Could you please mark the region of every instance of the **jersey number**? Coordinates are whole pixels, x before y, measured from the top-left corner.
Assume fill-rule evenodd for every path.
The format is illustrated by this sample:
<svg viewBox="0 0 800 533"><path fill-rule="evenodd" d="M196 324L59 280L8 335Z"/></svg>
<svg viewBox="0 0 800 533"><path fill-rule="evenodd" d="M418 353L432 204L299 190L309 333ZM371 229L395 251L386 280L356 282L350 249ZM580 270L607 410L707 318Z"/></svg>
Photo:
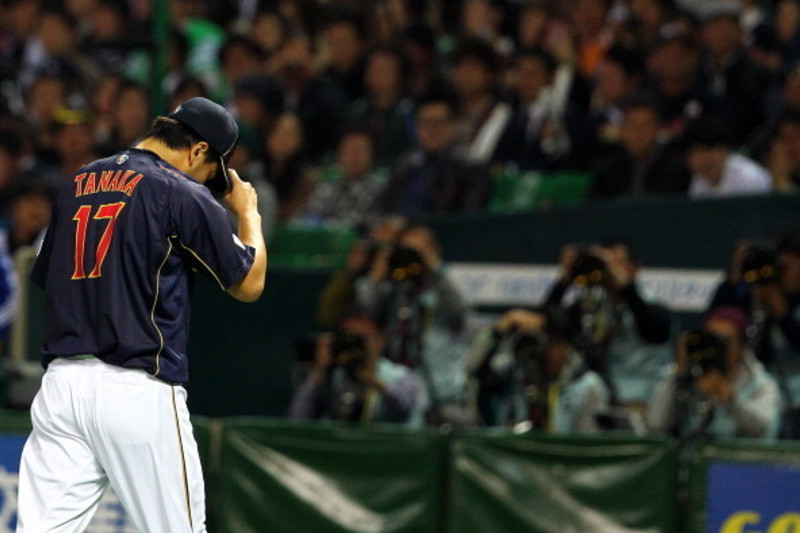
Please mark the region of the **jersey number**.
<svg viewBox="0 0 800 533"><path fill-rule="evenodd" d="M79 207L73 219L77 222L75 238L75 269L71 279L82 279L86 278L84 267L84 258L86 246L86 238L88 226L91 218L97 220L107 219L108 221L96 249L95 256L95 265L88 277L95 278L102 276L101 269L110 245L117 217L125 205L124 202L100 205L95 215L91 217L91 205L83 205Z"/></svg>

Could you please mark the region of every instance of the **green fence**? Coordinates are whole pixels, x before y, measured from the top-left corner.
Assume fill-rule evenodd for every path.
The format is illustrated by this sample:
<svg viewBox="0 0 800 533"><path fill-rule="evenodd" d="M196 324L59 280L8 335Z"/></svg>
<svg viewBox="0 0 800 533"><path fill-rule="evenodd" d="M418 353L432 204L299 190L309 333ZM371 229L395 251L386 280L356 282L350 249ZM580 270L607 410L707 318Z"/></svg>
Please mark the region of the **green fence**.
<svg viewBox="0 0 800 533"><path fill-rule="evenodd" d="M795 533L800 530L800 443L765 444L752 441L698 442L682 448L675 440L617 434L559 437L535 433L519 434L497 430L476 430L451 434L383 426L357 427L325 423L296 423L280 419L248 418L209 419L194 416L193 421L206 480L208 532L213 533L561 533ZM29 427L28 415L4 413L0 418L0 434L19 434ZM744 469L746 477L722 487L710 481L715 468ZM731 509L711 509L713 503L736 501Z"/></svg>

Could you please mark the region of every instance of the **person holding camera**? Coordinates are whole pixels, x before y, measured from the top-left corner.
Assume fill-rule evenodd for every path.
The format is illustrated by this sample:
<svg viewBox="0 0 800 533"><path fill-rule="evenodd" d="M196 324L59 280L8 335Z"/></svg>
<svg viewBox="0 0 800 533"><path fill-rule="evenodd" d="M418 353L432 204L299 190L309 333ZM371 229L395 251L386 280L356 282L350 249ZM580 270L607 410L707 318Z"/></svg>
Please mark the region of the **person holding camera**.
<svg viewBox="0 0 800 533"><path fill-rule="evenodd" d="M595 372L587 368L574 343L574 326L565 311L558 307L548 307L536 310L512 309L503 314L494 324L479 335L472 351L477 359L473 373L478 383L477 405L482 421L486 426L509 426L518 429L528 428L555 433L597 432L601 429L597 416L608 408L610 394L602 378Z"/></svg>
<svg viewBox="0 0 800 533"><path fill-rule="evenodd" d="M352 313L343 319L336 332L325 333L317 337L314 347L314 362L305 379L295 392L289 407L289 417L296 420L329 419L341 421L365 423L392 423L411 424L421 418L414 415L421 386L418 378L407 367L391 362L383 356L386 340L385 333L372 318Z"/></svg>
<svg viewBox="0 0 800 533"><path fill-rule="evenodd" d="M427 421L432 424L450 423L461 426L471 424L466 408L465 333L467 307L460 293L448 279L439 246L432 231L425 226L411 225L401 231L393 247L385 252L376 253L368 275L362 276L355 283L355 308L386 323L388 343L386 355L390 360L413 369L425 386L419 402L427 408Z"/></svg>
<svg viewBox="0 0 800 533"><path fill-rule="evenodd" d="M781 399L777 382L764 368L747 346L747 332L750 322L742 309L724 305L711 310L704 320L701 329L682 333L677 341L675 362L664 371L663 376L656 388L646 413L646 422L652 431L670 432L685 439L698 437L775 439L780 425Z"/></svg>
<svg viewBox="0 0 800 533"><path fill-rule="evenodd" d="M607 238L598 243L583 247L568 244L562 251L560 262L561 275L551 290L546 300L547 305L565 305L579 330L576 342L585 356L587 365L605 379L612 393L612 402L635 409L645 405L662 369L670 361L669 342L672 326L672 318L666 308L651 301L638 290L636 279L639 265L631 245L621 239Z"/></svg>
<svg viewBox="0 0 800 533"><path fill-rule="evenodd" d="M789 229L776 235L773 243L769 245L747 241L738 242L726 279L717 287L710 308L727 305L735 306L747 313L751 322L748 332L748 342L755 355L778 380L786 408L781 430L782 438L800 439L800 233Z"/></svg>

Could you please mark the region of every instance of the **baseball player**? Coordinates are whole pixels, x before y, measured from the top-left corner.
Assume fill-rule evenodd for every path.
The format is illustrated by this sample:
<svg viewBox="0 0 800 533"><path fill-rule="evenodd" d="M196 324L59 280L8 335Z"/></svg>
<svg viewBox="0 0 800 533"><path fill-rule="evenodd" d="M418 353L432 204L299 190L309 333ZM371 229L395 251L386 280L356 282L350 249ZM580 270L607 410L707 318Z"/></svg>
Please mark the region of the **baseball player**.
<svg viewBox="0 0 800 533"><path fill-rule="evenodd" d="M42 352L45 376L31 409L33 430L23 450L20 468L17 533L82 532L91 519L105 490L111 485L138 528L145 532L205 532L204 489L200 462L186 404L188 312L192 271L200 272L242 301L255 301L263 291L267 260L254 189L225 166L237 143L238 127L226 109L202 97L185 101L166 117L157 117L143 141L134 148L84 166L63 186L54 208L52 221L33 270L32 280L46 291L46 334ZM238 217L238 237L232 234L225 209L214 198L209 188L222 189L225 202Z"/></svg>

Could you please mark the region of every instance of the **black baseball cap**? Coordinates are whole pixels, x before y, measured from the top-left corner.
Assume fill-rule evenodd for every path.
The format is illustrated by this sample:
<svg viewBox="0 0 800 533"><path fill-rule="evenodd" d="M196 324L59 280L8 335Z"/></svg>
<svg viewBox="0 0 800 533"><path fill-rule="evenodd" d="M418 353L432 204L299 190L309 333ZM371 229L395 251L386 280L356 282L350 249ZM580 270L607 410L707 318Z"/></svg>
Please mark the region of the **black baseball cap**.
<svg viewBox="0 0 800 533"><path fill-rule="evenodd" d="M167 116L180 122L192 130L220 155L220 173L206 184L215 191L224 193L229 191L232 185L227 166L228 162L238 143L239 131L238 126L231 114L222 106L204 97L195 97L184 101Z"/></svg>

